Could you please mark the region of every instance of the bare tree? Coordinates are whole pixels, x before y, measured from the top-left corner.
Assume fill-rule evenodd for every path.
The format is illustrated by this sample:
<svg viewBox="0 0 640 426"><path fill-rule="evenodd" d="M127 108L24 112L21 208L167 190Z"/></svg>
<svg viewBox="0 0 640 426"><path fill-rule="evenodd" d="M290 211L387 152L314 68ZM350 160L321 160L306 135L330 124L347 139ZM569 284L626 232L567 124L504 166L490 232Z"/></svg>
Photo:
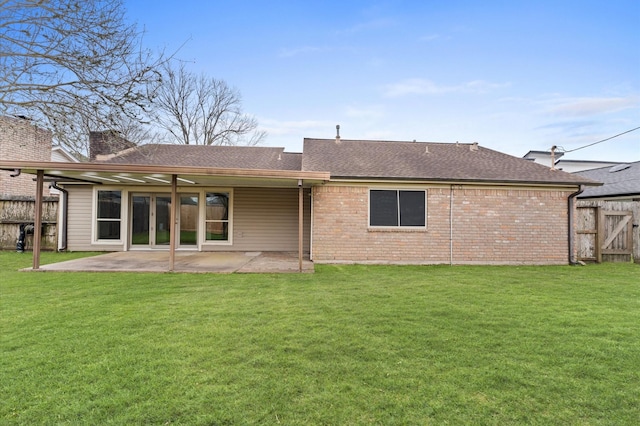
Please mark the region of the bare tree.
<svg viewBox="0 0 640 426"><path fill-rule="evenodd" d="M142 48L142 35L135 26L125 22L122 0L0 0L0 114L29 117L37 125L52 131L55 141L74 153L87 154L88 130L123 130L119 127L143 126L147 108L151 100L149 88L160 82L161 76L156 70L161 60Z"/></svg>
<svg viewBox="0 0 640 426"><path fill-rule="evenodd" d="M242 112L240 93L224 81L202 75L196 75L186 70L182 62L176 69L167 63L163 68L163 83L158 89L155 99L158 124L168 132L174 143L208 145L255 145L261 142L267 133L257 130L258 124L256 119Z"/></svg>

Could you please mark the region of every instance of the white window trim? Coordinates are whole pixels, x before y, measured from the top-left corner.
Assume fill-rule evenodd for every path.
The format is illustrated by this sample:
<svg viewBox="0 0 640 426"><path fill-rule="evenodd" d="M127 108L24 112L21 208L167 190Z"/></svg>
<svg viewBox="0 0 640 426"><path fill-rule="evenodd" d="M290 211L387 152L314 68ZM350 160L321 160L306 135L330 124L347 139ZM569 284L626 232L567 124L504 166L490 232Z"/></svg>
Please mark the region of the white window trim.
<svg viewBox="0 0 640 426"><path fill-rule="evenodd" d="M110 245L118 245L122 246L124 241L126 240L127 218L128 200L127 201L128 193L122 187L104 187L94 187L92 197L92 215L91 240L93 244ZM98 228L97 205L98 193L102 191L120 191L121 197L121 209L119 223L120 221L120 237L118 240L106 239L98 239ZM126 238L123 240L123 235Z"/></svg>
<svg viewBox="0 0 640 426"><path fill-rule="evenodd" d="M199 239L201 242L200 246L229 246L233 245L233 228L234 206L234 193L233 188L205 188L200 193L201 202L200 205L200 217L202 218L199 222ZM228 219L228 233L229 237L227 241L213 240L206 240L206 225L207 221L206 216L206 193L223 192L229 194Z"/></svg>
<svg viewBox="0 0 640 426"><path fill-rule="evenodd" d="M368 198L367 213L367 227L369 230L398 231L417 231L415 230L423 231L427 229L428 221L427 223L428 213L428 190L425 188L395 187L369 187L367 193ZM394 226L372 226L370 217L371 213L371 191L375 190L388 191L396 191L397 195L401 191L412 191L414 192L423 191L425 195L425 209L424 226L400 226L400 219L398 216L398 225ZM399 196L397 196L398 210L398 214L400 213Z"/></svg>

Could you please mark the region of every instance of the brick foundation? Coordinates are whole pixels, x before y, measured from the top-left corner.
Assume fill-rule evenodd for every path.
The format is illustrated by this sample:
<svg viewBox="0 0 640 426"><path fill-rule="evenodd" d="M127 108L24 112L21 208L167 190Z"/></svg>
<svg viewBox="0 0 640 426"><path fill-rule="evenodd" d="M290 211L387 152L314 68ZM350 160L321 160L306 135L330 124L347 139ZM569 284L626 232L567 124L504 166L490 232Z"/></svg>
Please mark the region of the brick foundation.
<svg viewBox="0 0 640 426"><path fill-rule="evenodd" d="M351 262L360 263L399 263L508 264L568 264L567 217L567 198L572 191L521 189L494 189L454 186L453 190L447 186L427 188L427 230L407 230L369 229L368 224L368 187L327 185L313 188L313 260L319 263Z"/></svg>

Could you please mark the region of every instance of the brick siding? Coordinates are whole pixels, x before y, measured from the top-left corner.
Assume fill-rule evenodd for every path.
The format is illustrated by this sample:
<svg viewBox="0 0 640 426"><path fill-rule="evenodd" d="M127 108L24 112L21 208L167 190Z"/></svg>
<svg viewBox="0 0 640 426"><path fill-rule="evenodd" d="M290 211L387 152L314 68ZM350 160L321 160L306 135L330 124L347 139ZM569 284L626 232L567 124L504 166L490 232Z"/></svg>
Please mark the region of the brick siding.
<svg viewBox="0 0 640 426"><path fill-rule="evenodd" d="M90 161L94 161L99 156L114 154L123 150L135 147L136 145L120 136L117 132L111 131L93 131L89 133L89 153Z"/></svg>
<svg viewBox="0 0 640 426"><path fill-rule="evenodd" d="M313 194L313 260L319 263L345 262L388 263L521 264L568 264L567 217L567 199L571 191L521 189L492 189L454 186L452 191L448 186L427 188L427 230L378 230L368 228L368 188L360 186L326 186L315 187Z"/></svg>
<svg viewBox="0 0 640 426"><path fill-rule="evenodd" d="M7 117L0 117L0 159L5 160L34 161L51 161L52 141L52 136L49 131L36 127L27 119ZM9 175L13 172L0 171L0 196L7 197L16 196L21 197L34 198L36 185L34 181L34 175L23 175L13 178ZM49 190L46 184L43 189L43 195L49 195Z"/></svg>

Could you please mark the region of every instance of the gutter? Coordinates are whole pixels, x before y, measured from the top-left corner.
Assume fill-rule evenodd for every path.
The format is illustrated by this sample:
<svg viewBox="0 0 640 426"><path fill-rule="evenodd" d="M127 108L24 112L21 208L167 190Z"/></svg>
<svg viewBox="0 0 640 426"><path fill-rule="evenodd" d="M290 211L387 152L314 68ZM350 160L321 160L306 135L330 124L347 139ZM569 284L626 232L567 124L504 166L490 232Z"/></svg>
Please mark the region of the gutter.
<svg viewBox="0 0 640 426"><path fill-rule="evenodd" d="M331 181L346 181L351 182L355 181L374 182L400 182L446 184L452 185L477 184L484 184L512 186L520 186L524 185L535 186L550 186L554 187L561 186L573 186L577 185L598 186L602 186L604 183L586 179L581 179L581 181L550 181L528 180L510 180L490 179L436 178L414 177L395 177L373 176L343 176L331 175Z"/></svg>
<svg viewBox="0 0 640 426"><path fill-rule="evenodd" d="M68 191L63 188L58 186L56 181L50 183L49 187L57 190L62 193L62 212L61 210L62 219L60 222L60 227L59 232L61 236L61 240L57 251L65 251L67 248L67 241L68 219Z"/></svg>
<svg viewBox="0 0 640 426"><path fill-rule="evenodd" d="M579 195L586 189L580 184L579 190L569 195L568 200L568 259L570 265L575 265L579 263L574 259L574 202L575 198Z"/></svg>

